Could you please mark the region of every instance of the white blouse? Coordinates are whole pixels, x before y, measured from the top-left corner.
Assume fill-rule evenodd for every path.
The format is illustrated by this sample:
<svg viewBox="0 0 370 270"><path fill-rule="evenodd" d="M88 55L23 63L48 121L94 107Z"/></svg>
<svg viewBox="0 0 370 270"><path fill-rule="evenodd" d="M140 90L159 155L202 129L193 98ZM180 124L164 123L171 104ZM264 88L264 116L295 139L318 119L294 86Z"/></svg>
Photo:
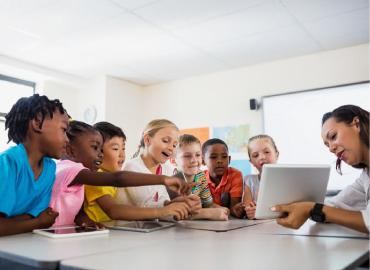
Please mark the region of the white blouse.
<svg viewBox="0 0 370 270"><path fill-rule="evenodd" d="M123 204L132 206L143 207L163 207L166 200L170 200L168 193L164 185L151 185L147 186L143 186L122 188L118 188L116 199L116 203ZM135 158L128 161L124 166L123 170L145 173L152 174L145 164L140 156ZM172 176L174 171L174 167L170 164L165 163L161 165L162 169L162 175Z"/></svg>
<svg viewBox="0 0 370 270"><path fill-rule="evenodd" d="M370 224L369 219L370 215L369 196L370 178L365 168L357 180L352 184L348 186L344 189L337 195L333 197L326 200L325 203L326 204L334 207L357 211L361 211L364 222L370 232Z"/></svg>

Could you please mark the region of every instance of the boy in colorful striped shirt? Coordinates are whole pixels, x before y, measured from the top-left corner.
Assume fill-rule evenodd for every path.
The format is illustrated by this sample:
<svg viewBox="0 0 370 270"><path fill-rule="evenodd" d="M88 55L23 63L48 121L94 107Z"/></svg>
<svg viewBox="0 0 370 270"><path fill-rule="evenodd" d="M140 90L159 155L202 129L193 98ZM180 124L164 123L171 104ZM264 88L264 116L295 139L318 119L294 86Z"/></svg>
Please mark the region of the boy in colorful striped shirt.
<svg viewBox="0 0 370 270"><path fill-rule="evenodd" d="M202 159L201 144L198 138L192 135L186 134L181 136L180 137L178 146L176 152L176 161L177 167L184 175L186 182L195 182L196 184L192 189L192 193L200 197L202 205L202 208L198 214L192 216L192 219L224 220L228 220L229 210L226 208L213 203L212 195L209 189L207 179L203 171L199 170L202 163Z"/></svg>

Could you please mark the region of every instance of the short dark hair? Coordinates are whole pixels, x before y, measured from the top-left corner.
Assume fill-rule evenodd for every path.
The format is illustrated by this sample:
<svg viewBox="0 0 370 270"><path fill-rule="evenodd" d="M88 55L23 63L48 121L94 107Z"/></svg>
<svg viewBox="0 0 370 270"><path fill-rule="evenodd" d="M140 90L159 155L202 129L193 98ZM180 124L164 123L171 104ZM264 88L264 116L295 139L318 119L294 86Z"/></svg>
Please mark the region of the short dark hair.
<svg viewBox="0 0 370 270"><path fill-rule="evenodd" d="M205 155L207 151L209 146L217 144L221 144L225 146L227 151L229 151L228 148L227 144L222 140L217 138L214 138L210 139L203 143L202 148L202 153L203 157Z"/></svg>
<svg viewBox="0 0 370 270"><path fill-rule="evenodd" d="M99 133L99 131L97 130L92 126L84 122L75 120L71 120L70 123L66 133L67 133L67 136L70 142L74 142L78 136L84 133L95 133L95 132Z"/></svg>
<svg viewBox="0 0 370 270"><path fill-rule="evenodd" d="M42 128L43 123L46 117L54 118L53 117L54 112L58 111L62 114L66 114L68 115L61 102L57 99L49 100L47 96L36 94L29 97L23 97L18 100L12 107L10 111L6 114L5 119L5 129L9 129L8 132L8 142L12 141L17 144L24 142L27 134L29 121L40 117L40 128Z"/></svg>
<svg viewBox="0 0 370 270"><path fill-rule="evenodd" d="M199 143L197 144L201 145L201 143L199 139L193 135L189 134L184 134L179 137L179 143L178 147L180 147L194 143Z"/></svg>
<svg viewBox="0 0 370 270"><path fill-rule="evenodd" d="M360 124L360 139L369 149L369 112L356 105L344 105L337 108L330 112L325 113L322 118L322 127L328 119L333 118L338 122L343 122L348 125L352 123L353 120L356 116L359 120ZM336 167L337 171L341 174L341 159L338 158L336 162ZM366 164L360 163L352 166L352 167L357 168L367 168Z"/></svg>
<svg viewBox="0 0 370 270"><path fill-rule="evenodd" d="M101 133L104 142L114 137L119 137L124 139L125 140L126 140L126 136L121 128L112 124L108 122L103 121L101 122L95 123L93 127Z"/></svg>

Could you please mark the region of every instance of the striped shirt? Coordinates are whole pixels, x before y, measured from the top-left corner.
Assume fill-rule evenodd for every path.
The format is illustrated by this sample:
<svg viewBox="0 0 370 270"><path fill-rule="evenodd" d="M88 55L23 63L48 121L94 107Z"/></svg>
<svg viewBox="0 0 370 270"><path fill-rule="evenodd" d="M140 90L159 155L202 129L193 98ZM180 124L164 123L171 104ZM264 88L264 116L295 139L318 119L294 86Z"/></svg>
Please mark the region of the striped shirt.
<svg viewBox="0 0 370 270"><path fill-rule="evenodd" d="M209 207L213 204L213 200L208 184L207 179L204 172L201 171L194 176L193 180L196 184L192 189L192 194L198 195L201 199L202 207Z"/></svg>

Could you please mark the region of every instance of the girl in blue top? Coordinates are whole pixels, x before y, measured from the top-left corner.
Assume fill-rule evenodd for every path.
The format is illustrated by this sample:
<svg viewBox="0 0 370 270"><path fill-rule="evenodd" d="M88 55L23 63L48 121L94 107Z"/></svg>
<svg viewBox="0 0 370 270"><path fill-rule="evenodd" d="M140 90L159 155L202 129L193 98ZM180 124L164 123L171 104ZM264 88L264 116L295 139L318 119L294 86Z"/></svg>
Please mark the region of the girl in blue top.
<svg viewBox="0 0 370 270"><path fill-rule="evenodd" d="M56 167L52 158L59 159L65 150L68 139L66 135L69 117L59 100L50 100L45 96L36 95L19 99L6 116L5 128L8 129L8 135L9 141L14 141L17 145L0 154L0 236L28 232L38 228L47 228L53 224L58 214L48 207L55 176Z"/></svg>

